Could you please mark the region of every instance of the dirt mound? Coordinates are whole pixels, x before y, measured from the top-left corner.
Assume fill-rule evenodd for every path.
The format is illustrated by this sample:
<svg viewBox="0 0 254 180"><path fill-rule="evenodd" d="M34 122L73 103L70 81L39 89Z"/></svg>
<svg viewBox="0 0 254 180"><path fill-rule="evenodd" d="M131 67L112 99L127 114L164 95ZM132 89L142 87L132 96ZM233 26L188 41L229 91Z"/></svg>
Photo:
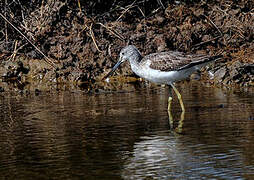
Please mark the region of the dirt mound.
<svg viewBox="0 0 254 180"><path fill-rule="evenodd" d="M107 1L107 3L99 1L88 1L84 3L80 1L65 2L59 1L44 1L37 3L11 4L7 6L4 2L0 3L1 8L6 10L5 16L27 36L38 47L54 62L56 68L49 65L44 57L38 52L12 28L1 20L0 58L1 62L0 69L2 80L0 87L8 88L3 82L18 81L22 88L31 87L35 83L34 89L39 88L43 89L41 84L50 84L49 87L56 87L51 84L65 84L80 85L94 82L102 78L116 62L121 48L130 43L136 45L143 54L171 50L175 50L187 52L208 54L212 55L221 53L225 56L222 61L218 62L213 69L208 69L213 76L209 79L219 84L249 86L254 86L254 71L253 67L254 57L253 49L254 45L254 20L253 11L254 5L253 1L223 1L195 2L188 4L183 2L173 1L167 4L163 1L135 1L131 3L123 1ZM124 66L119 72L124 75L132 74L128 66Z"/></svg>

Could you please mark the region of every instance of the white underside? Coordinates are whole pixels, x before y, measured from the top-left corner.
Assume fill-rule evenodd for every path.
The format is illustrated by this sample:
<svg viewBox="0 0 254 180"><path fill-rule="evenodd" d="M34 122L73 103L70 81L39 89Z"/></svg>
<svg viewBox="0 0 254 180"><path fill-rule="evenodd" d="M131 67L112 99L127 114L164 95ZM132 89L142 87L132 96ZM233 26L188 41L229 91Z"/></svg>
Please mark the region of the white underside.
<svg viewBox="0 0 254 180"><path fill-rule="evenodd" d="M150 68L148 63L144 66L140 66L138 67L134 65L131 65L132 71L139 76L149 81L160 84L169 84L178 81L183 80L190 76L193 72L197 71L200 67L196 66L186 69L178 71L169 71L169 72L152 69Z"/></svg>

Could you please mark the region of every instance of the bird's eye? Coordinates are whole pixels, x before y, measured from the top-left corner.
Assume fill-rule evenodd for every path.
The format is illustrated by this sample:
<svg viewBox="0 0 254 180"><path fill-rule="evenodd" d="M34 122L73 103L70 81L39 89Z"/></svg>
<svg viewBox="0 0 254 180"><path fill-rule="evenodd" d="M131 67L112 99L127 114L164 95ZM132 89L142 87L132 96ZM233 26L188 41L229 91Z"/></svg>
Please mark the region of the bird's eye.
<svg viewBox="0 0 254 180"><path fill-rule="evenodd" d="M123 52L119 55L122 57L126 56L125 55L125 53Z"/></svg>

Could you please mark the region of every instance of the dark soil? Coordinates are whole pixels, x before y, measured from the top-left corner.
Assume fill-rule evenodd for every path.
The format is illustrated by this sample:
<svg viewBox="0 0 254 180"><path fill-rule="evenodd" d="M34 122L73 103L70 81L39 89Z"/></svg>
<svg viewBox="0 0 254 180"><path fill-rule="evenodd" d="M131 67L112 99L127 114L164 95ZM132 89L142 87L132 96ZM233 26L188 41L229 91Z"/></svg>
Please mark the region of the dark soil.
<svg viewBox="0 0 254 180"><path fill-rule="evenodd" d="M42 3L33 0L16 3L0 2L0 8L6 10L2 13L31 40L54 64L53 66L15 30L1 18L0 23L0 91L12 89L33 90L67 89L77 87L91 88L109 71L116 62L121 49L128 44L135 44L144 55L155 52L174 50L192 53L215 54L223 54L224 58L211 67L204 70L206 80L212 83L231 87L240 86L254 86L254 4L253 0L245 1L186 1L188 4L183 1L91 1L75 1L67 2L47 0ZM123 75L133 75L128 65L126 65L116 72Z"/></svg>

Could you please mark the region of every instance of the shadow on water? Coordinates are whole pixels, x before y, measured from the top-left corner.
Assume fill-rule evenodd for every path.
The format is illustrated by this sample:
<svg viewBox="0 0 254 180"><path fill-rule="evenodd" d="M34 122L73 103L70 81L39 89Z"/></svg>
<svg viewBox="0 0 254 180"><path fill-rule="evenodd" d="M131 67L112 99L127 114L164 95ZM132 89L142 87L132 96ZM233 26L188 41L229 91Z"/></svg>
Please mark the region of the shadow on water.
<svg viewBox="0 0 254 180"><path fill-rule="evenodd" d="M77 179L81 178L88 179L148 179L191 178L195 179L206 178L221 178L225 179L240 178L250 178L254 176L254 113L254 94L250 92L225 92L220 89L206 87L200 83L186 83L178 87L182 94L186 109L184 121L181 125L183 134L179 134L169 130L167 109L168 87L132 89L131 93L125 91L109 93L87 94L80 92L64 92L52 94L43 93L39 95L13 96L9 93L1 94L0 99L0 177L7 179L62 179ZM180 118L181 110L176 97L173 98L172 113L175 119ZM179 126L176 120L173 125Z"/></svg>

